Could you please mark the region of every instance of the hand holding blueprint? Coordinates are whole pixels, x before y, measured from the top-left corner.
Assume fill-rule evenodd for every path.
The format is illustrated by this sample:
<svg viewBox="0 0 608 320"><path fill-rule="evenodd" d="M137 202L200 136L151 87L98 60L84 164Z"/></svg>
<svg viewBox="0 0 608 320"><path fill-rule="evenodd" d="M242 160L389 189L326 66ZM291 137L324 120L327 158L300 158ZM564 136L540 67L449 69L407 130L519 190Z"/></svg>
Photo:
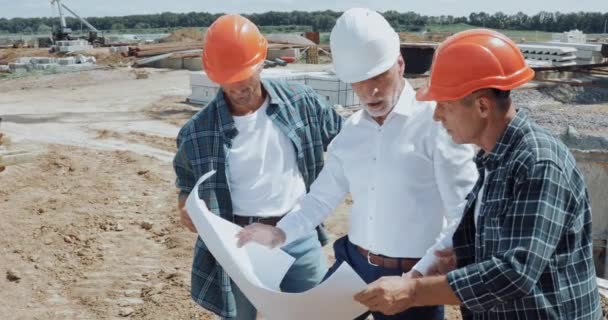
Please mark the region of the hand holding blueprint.
<svg viewBox="0 0 608 320"><path fill-rule="evenodd" d="M368 310L365 307L354 300L353 295L366 288L364 281L346 264L342 264L336 272L320 285L304 293L284 293L280 291L280 283L295 259L280 249L269 249L256 243L250 243L242 248L237 248L237 240L236 235L242 228L213 214L198 196L198 186L216 171L212 171L201 177L187 199L186 208L201 238L218 262L246 296L264 317L269 320L330 319L334 320L352 319Z"/></svg>

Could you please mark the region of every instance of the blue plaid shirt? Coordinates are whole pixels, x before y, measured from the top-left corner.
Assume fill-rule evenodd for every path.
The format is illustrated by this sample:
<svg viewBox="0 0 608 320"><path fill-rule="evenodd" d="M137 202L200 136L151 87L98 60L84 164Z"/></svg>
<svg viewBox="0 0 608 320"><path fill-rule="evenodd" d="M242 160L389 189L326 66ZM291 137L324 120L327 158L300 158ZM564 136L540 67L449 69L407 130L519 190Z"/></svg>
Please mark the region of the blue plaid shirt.
<svg viewBox="0 0 608 320"><path fill-rule="evenodd" d="M189 193L202 175L212 170L218 171L199 187L199 196L212 212L228 220L233 221L232 204L226 173L226 155L231 146L232 141L238 134L234 121L228 107L222 89L211 102L182 127L177 138L177 151L173 164L177 176L176 185L183 193ZM342 125L342 118L318 95L309 87L296 83L271 80L262 80L263 86L269 96L269 104L267 113L273 124L291 140L295 148L299 170L304 180L307 191L322 169L324 162L324 152L332 139L338 134ZM236 318L236 307L229 277L207 249L202 240L198 238L196 244L192 270L191 291L192 298L201 306L225 318ZM322 228L318 228L319 238L323 245L328 241Z"/></svg>
<svg viewBox="0 0 608 320"><path fill-rule="evenodd" d="M453 243L459 269L448 274L449 284L462 302L463 319L556 319L571 320L580 319L599 320L603 314L600 308L592 250L591 214L586 185L572 155L563 143L527 119L524 113L520 111L508 126L493 151L486 155L482 150L475 159L481 176L470 194L463 218L453 237ZM474 219L475 201L482 201L476 226ZM478 200L478 193L484 181L484 173L488 171L483 194Z"/></svg>

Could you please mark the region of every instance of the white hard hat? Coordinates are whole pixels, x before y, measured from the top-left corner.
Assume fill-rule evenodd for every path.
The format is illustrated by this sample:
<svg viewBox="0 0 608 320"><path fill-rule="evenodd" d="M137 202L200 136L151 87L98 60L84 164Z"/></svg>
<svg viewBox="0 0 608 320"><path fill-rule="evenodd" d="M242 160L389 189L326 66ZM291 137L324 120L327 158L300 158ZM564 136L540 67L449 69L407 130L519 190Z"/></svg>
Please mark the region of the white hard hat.
<svg viewBox="0 0 608 320"><path fill-rule="evenodd" d="M361 8L354 8L346 11L338 19L330 35L330 43L336 75L343 81L347 83L353 83L363 81L374 77L388 70L395 64L400 53L400 43L399 36L382 15L373 10Z"/></svg>

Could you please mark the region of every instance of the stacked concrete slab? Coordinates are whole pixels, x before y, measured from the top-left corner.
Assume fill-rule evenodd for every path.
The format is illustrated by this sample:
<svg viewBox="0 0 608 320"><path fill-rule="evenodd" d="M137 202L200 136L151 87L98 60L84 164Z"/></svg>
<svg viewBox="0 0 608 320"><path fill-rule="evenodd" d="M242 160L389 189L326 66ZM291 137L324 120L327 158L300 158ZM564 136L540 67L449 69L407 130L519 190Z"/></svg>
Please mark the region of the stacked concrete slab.
<svg viewBox="0 0 608 320"><path fill-rule="evenodd" d="M351 107L360 105L358 98L352 89L350 85L340 81L336 76L327 72L302 72L286 69L265 69L262 73L262 79L277 79L302 83L307 85L314 89L319 95L325 98L330 105L339 105L345 107ZM212 101L219 89L219 86L211 81L208 77L205 72L191 72L191 84L192 94L189 99L190 102L204 105Z"/></svg>
<svg viewBox="0 0 608 320"><path fill-rule="evenodd" d="M564 47L539 44L520 44L519 47L527 60L530 60L532 65L534 66L536 61L545 61L552 62L547 66L560 66L575 65L577 57L576 55L577 49L573 47Z"/></svg>
<svg viewBox="0 0 608 320"><path fill-rule="evenodd" d="M576 60L577 64L593 64L606 62L606 58L602 54L602 44L574 43L550 42L549 45L559 47L572 47L577 49L576 55L577 59Z"/></svg>
<svg viewBox="0 0 608 320"><path fill-rule="evenodd" d="M575 43L557 42L545 42L543 43L530 43L517 45L527 59L533 61L553 61L553 66L572 65L582 65L602 63L608 61L602 54L602 44Z"/></svg>
<svg viewBox="0 0 608 320"><path fill-rule="evenodd" d="M306 75L306 80L305 84L313 88L316 92L327 100L331 105L339 105L346 107L358 106L360 104L357 96L350 85L339 80L334 74L330 74L326 72L311 72Z"/></svg>
<svg viewBox="0 0 608 320"><path fill-rule="evenodd" d="M88 41L84 40L66 40L64 41L57 41L54 47L55 51L60 52L66 53L67 52L84 51L93 49L93 46L90 45Z"/></svg>
<svg viewBox="0 0 608 320"><path fill-rule="evenodd" d="M85 65L94 65L96 62L95 57L86 57L82 55L74 57L57 58L51 57L24 57L17 59L17 61L8 65L9 72L18 73L40 70L50 70L58 68L79 68Z"/></svg>

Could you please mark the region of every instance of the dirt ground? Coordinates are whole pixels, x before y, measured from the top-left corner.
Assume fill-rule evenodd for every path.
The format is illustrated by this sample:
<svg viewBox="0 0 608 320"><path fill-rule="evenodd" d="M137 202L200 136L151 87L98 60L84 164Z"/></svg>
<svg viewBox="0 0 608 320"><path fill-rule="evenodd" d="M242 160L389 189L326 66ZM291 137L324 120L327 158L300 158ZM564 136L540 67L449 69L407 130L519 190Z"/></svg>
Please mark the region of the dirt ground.
<svg viewBox="0 0 608 320"><path fill-rule="evenodd" d="M13 147L36 149L41 154L34 162L10 167L0 175L0 280L0 313L3 319L213 319L210 315L190 300L189 293L189 275L195 236L179 226L176 209L176 192L171 161L175 148L174 139L181 125L200 108L184 102L189 90L188 72L145 69L149 77L140 80L129 68L23 78L0 83L0 113L4 119L1 129L12 138ZM336 238L346 233L347 211L351 203L348 198L327 222L330 233ZM459 312L454 308L448 308L447 319L460 319ZM331 246L326 246L326 254L332 259Z"/></svg>

